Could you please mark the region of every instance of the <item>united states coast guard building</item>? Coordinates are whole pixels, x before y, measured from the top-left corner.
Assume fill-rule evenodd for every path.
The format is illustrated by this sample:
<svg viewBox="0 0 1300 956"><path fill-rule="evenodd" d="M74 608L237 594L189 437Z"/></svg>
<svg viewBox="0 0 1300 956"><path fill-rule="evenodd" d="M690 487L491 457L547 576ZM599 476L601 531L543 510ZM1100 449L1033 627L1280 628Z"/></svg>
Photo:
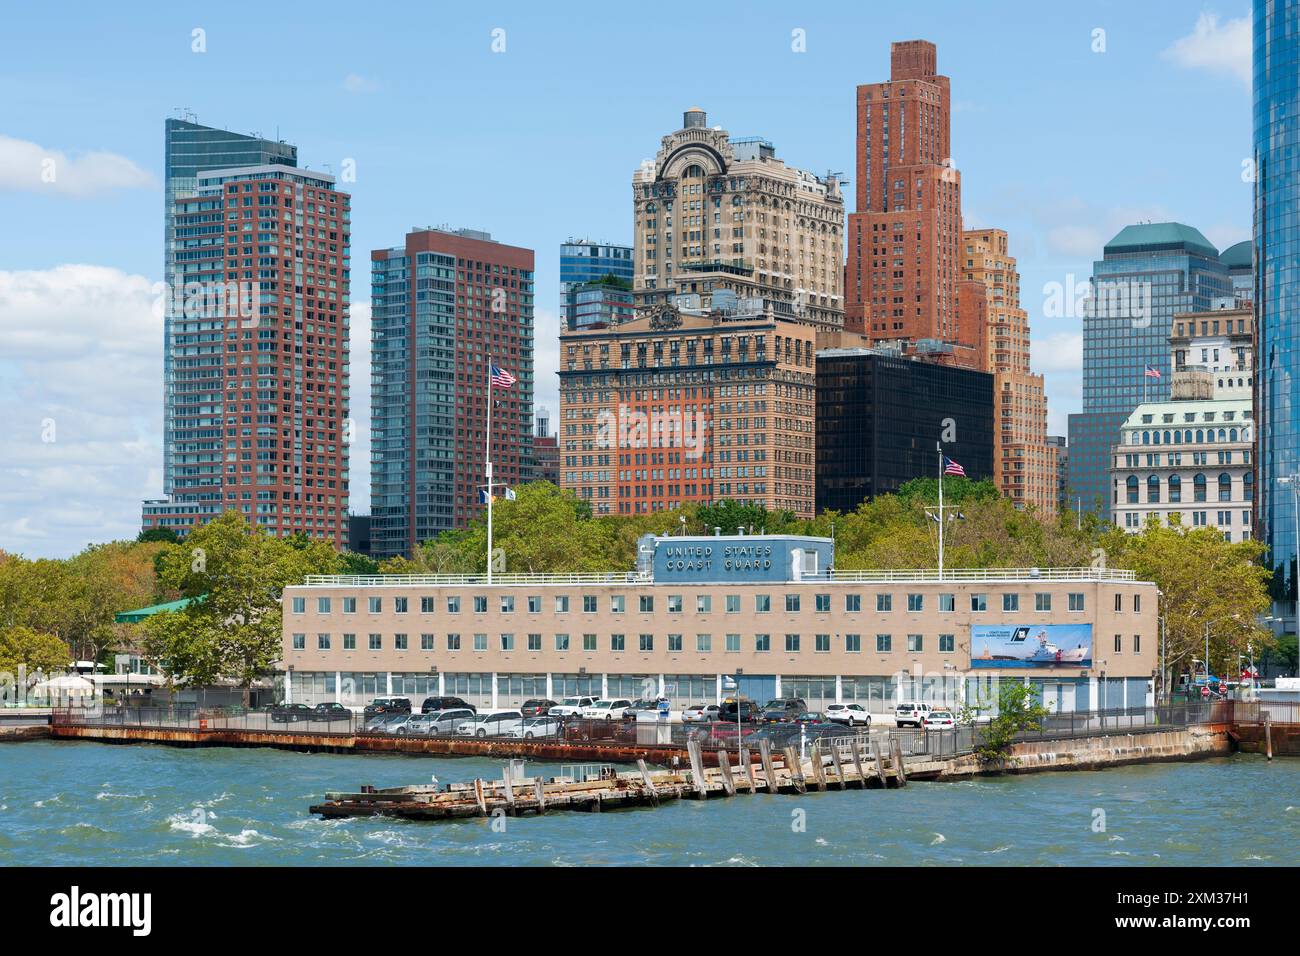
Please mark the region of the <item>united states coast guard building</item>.
<svg viewBox="0 0 1300 956"><path fill-rule="evenodd" d="M1101 568L892 571L836 571L832 539L797 535L700 536L644 537L635 570L605 574L454 576L443 575L315 576L284 590L283 668L286 700L311 704L336 700L353 707L381 695L409 695L417 707L426 695L455 695L481 706L512 707L528 699L584 695L623 698L667 696L675 708L720 700L736 691L761 704L776 697L802 697L813 710L834 702L858 702L879 713L907 698L977 705L992 695L993 677L1030 681L1051 711L1063 712L1146 706L1157 666L1157 588L1126 571Z"/></svg>

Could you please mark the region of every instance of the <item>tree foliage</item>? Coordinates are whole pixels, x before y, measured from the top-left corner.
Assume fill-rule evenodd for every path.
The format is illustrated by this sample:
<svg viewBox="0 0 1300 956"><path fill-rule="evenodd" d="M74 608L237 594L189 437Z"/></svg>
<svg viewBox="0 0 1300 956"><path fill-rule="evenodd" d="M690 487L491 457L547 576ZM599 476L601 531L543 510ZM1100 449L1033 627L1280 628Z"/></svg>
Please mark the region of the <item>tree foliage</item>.
<svg viewBox="0 0 1300 956"><path fill-rule="evenodd" d="M16 676L20 668L24 668L29 676L38 671L48 674L67 669L73 661L68 645L55 635L40 632L26 625L14 625L0 628L0 673L8 673Z"/></svg>

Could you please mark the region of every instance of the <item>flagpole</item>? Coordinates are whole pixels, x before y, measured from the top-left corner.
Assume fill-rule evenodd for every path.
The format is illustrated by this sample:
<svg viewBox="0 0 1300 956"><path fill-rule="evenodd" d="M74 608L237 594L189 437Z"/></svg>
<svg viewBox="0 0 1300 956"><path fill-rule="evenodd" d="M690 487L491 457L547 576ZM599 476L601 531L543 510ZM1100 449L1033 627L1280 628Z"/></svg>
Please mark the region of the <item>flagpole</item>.
<svg viewBox="0 0 1300 956"><path fill-rule="evenodd" d="M939 565L938 572L939 581L943 581L944 559L944 519L943 490L944 458L940 442L936 444L938 454L939 474L938 478L939 488L939 506L938 511L939 533L938 561Z"/></svg>
<svg viewBox="0 0 1300 956"><path fill-rule="evenodd" d="M487 434L485 446L485 464L487 492L487 584L492 584L493 508L494 489L493 478L493 464L491 460L491 440L493 396L492 369L492 358L489 354L488 360L489 374L487 393Z"/></svg>

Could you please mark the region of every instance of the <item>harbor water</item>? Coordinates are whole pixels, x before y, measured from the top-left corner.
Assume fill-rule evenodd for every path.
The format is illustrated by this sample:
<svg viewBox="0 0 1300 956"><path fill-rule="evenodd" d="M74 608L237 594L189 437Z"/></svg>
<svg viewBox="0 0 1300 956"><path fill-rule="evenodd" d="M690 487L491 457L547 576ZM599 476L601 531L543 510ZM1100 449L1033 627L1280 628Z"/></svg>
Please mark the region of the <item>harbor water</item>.
<svg viewBox="0 0 1300 956"><path fill-rule="evenodd" d="M542 816L420 824L375 818L323 821L306 811L329 790L353 790L363 783L379 786L501 778L500 760L376 755L299 754L265 749L196 749L42 741L0 745L0 865L559 865L1127 865L1300 865L1300 760L1239 755L1190 763L1155 764L1090 772L1056 772L945 783L914 782L904 789L811 793L796 797L764 794L598 814L558 812ZM559 764L528 763L527 775L557 775Z"/></svg>

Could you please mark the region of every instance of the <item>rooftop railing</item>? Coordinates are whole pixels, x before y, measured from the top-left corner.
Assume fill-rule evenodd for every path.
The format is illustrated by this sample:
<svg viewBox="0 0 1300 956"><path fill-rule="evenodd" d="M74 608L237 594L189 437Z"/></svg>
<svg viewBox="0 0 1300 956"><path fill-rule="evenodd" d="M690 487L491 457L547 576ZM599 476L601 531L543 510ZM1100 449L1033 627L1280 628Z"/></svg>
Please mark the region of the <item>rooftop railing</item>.
<svg viewBox="0 0 1300 956"><path fill-rule="evenodd" d="M941 576L937 569L869 570L830 570L803 573L798 580L765 581L761 580L655 580L652 572L541 574L495 574L490 582L493 586L532 585L558 586L571 585L624 585L699 586L715 584L778 585L805 583L858 583L862 584L1006 582L1136 582L1136 573L1130 570L1086 567L1069 568L1027 568L945 569ZM307 575L305 586L332 587L487 586L489 582L485 575L446 574L395 574L391 575Z"/></svg>

